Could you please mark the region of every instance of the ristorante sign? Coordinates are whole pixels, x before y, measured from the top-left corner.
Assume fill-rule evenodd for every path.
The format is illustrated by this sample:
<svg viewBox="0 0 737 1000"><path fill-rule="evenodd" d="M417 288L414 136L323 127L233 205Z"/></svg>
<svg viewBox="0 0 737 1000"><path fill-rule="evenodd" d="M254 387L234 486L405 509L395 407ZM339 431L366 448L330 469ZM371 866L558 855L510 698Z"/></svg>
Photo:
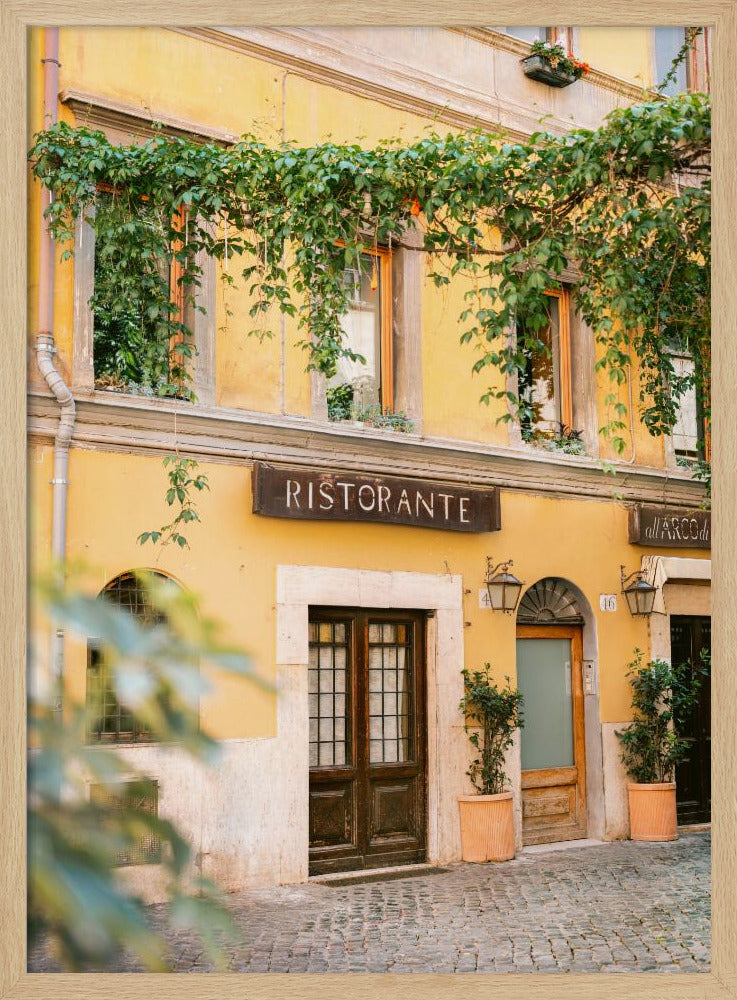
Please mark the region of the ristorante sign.
<svg viewBox="0 0 737 1000"><path fill-rule="evenodd" d="M381 476L356 475L340 472L288 469L255 463L253 473L253 511L259 514L286 518L340 521L368 521L426 527L465 532L485 532L499 530L501 526L499 495L497 488L470 488L445 485L437 482Z"/></svg>
<svg viewBox="0 0 737 1000"><path fill-rule="evenodd" d="M629 514L629 541L635 544L664 547L699 548L711 548L711 511L673 508L638 504L631 508Z"/></svg>

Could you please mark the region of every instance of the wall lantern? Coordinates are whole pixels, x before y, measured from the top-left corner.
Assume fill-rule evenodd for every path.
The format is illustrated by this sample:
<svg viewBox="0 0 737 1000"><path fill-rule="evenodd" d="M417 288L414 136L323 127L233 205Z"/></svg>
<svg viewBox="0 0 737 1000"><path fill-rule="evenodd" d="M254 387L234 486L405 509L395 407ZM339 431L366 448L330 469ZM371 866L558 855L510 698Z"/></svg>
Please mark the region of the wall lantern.
<svg viewBox="0 0 737 1000"><path fill-rule="evenodd" d="M632 616L639 616L650 615L653 609L657 588L645 580L644 571L638 570L625 577L625 567L621 564L621 591L626 598Z"/></svg>
<svg viewBox="0 0 737 1000"><path fill-rule="evenodd" d="M513 613L517 607L523 585L522 581L508 571L513 564L512 560L501 563L493 567L491 557L487 556L487 568L485 581L489 599L489 605L492 610L501 610L508 613Z"/></svg>

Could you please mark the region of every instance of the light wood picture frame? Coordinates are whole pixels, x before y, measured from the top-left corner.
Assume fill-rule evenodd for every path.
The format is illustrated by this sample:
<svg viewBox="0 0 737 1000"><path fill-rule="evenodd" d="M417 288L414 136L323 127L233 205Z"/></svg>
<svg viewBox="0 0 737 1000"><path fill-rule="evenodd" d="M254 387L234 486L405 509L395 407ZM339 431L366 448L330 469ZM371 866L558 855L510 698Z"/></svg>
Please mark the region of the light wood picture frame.
<svg viewBox="0 0 737 1000"><path fill-rule="evenodd" d="M160 1000L298 997L343 1000L394 998L510 998L597 997L687 1000L737 996L737 856L731 839L737 834L737 530L731 498L737 494L737 398L731 382L737 358L737 86L737 0L670 0L610 0L591 3L461 0L450 6L442 0L405 0L360 6L350 0L281 2L277 0L180 0L175 6L158 0L109 3L91 0L0 0L0 97L2 132L0 143L0 231L2 235L0 371L0 561L4 591L0 604L1 736L0 759L0 999L153 998ZM73 975L26 973L25 792L26 534L26 228L31 223L26 213L26 33L29 26L85 24L98 25L342 25L349 24L458 25L547 23L613 25L681 25L695 23L713 25L714 170L713 461L715 465L713 567L713 702L714 710L713 805L712 970L710 974L556 975L421 974Z"/></svg>

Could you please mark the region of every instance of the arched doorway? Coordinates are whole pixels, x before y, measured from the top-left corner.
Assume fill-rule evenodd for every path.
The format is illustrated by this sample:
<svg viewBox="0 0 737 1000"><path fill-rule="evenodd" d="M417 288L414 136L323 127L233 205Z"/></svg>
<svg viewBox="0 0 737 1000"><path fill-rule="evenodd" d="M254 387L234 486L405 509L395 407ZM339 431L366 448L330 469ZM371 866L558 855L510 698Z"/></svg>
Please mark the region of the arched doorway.
<svg viewBox="0 0 737 1000"><path fill-rule="evenodd" d="M517 616L517 683L524 696L524 725L521 736L523 843L534 844L584 838L587 834L585 737L582 661L582 629L584 620L576 596L563 580L551 577L540 580L527 590L520 603Z"/></svg>

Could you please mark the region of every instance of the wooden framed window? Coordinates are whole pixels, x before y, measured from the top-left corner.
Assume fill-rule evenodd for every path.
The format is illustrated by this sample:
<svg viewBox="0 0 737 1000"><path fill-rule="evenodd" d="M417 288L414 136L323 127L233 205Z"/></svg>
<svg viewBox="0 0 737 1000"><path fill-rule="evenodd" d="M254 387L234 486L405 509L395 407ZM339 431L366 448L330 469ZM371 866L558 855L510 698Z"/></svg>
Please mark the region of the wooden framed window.
<svg viewBox="0 0 737 1000"><path fill-rule="evenodd" d="M88 724L87 738L89 743L132 743L149 742L155 738L130 709L119 701L116 694L110 667L106 661L104 645L92 637L88 642L88 651L86 697ZM151 604L146 589L134 573L124 573L112 580L98 597L135 616L141 624L152 626L165 623L166 618ZM162 574L157 574L161 579L165 579Z"/></svg>
<svg viewBox="0 0 737 1000"><path fill-rule="evenodd" d="M537 433L556 435L572 430L573 416L571 369L570 314L570 295L567 289L546 291L549 321L545 327L530 334L541 344L539 351L526 350L524 369L519 373L518 394L527 406L527 414L522 421L523 435ZM525 317L519 316L516 323L518 337L525 332Z"/></svg>
<svg viewBox="0 0 737 1000"><path fill-rule="evenodd" d="M671 435L673 448L678 463L683 464L697 462L700 458L710 461L710 426L705 411L704 401L695 386L690 386L680 397L677 404L678 418ZM671 358L676 376L681 377L694 376L696 364L691 353L680 349L676 349L671 352Z"/></svg>
<svg viewBox="0 0 737 1000"><path fill-rule="evenodd" d="M349 295L349 307L341 322L344 333L344 344L363 360L352 361L345 357L338 359L336 375L329 380L327 386L330 413L330 399L340 398L344 403L344 418L377 407L382 413L391 412L394 404L393 380L392 307L392 253L388 248L378 247L362 251L355 267L345 268L344 279Z"/></svg>
<svg viewBox="0 0 737 1000"><path fill-rule="evenodd" d="M555 29L548 27L540 27L518 26L516 27L506 27L500 30L502 30L511 36L518 38L531 44L536 40L543 41L555 41L553 36Z"/></svg>
<svg viewBox="0 0 737 1000"><path fill-rule="evenodd" d="M94 251L92 306L92 362L95 387L132 391L138 390L146 394L159 395L162 385L169 385L165 395L186 395L187 360L193 349L185 345L182 331L164 341L162 337L162 319L172 319L178 323L185 323L186 298L182 262L175 257L157 262L158 274L168 282L170 309L169 317L154 313L142 290L140 298L109 304L99 293L106 280L109 263L101 253ZM125 196L123 192L104 184L99 186L98 197L109 198ZM145 224L156 225L157 221L152 211L146 219L147 205L144 197L141 202L141 219ZM186 213L181 207L174 221L176 230L183 232L186 224ZM171 249L176 252L182 248L178 242Z"/></svg>

